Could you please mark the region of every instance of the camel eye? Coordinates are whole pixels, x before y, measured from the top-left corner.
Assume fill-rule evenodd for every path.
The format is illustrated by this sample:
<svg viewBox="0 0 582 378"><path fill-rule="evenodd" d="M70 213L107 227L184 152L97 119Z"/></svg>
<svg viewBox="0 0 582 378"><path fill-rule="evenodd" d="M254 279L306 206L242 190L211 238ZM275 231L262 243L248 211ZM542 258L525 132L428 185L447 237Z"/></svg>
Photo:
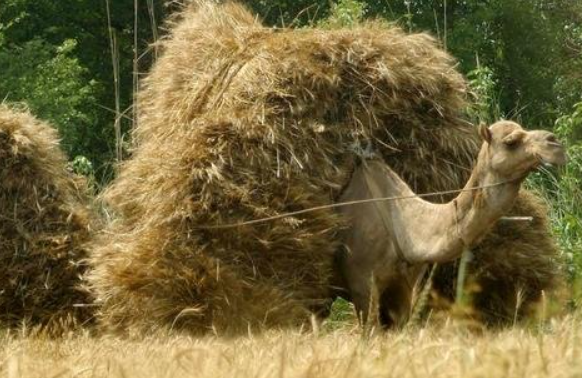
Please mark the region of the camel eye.
<svg viewBox="0 0 582 378"><path fill-rule="evenodd" d="M522 139L514 136L509 136L503 139L503 142L505 146L509 149L514 149L518 147L521 143Z"/></svg>

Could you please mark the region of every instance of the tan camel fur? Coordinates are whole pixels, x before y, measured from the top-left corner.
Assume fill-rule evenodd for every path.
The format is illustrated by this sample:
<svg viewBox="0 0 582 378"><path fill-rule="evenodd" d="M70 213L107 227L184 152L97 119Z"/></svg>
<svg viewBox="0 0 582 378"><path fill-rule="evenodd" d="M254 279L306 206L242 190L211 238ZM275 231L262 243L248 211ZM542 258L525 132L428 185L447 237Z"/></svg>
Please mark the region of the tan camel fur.
<svg viewBox="0 0 582 378"><path fill-rule="evenodd" d="M381 321L384 326L402 325L407 321L411 308L413 288L422 275L427 263L446 262L457 258L486 234L497 220L512 207L523 181L529 173L541 164L562 165L567 161L564 149L552 133L545 131L526 131L516 123L502 120L489 127L481 126L479 132L484 141L472 173L463 191L451 202L444 204L434 204L418 198L370 203L343 207L339 210L350 224L342 236L345 247L338 255L338 263L347 297L353 301L361 322L372 321ZM340 198L341 202L382 197L414 196L413 192L404 181L383 162L371 159L362 163L355 171L349 184ZM389 299L387 304L381 309L377 302L380 297ZM482 189L470 190L477 187Z"/></svg>

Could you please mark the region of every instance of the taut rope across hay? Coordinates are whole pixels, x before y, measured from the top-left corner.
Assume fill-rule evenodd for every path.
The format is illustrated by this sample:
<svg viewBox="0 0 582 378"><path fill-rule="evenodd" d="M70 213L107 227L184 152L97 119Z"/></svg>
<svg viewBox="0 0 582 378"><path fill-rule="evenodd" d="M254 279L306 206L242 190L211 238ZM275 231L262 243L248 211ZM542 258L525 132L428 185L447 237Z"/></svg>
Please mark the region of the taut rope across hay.
<svg viewBox="0 0 582 378"><path fill-rule="evenodd" d="M419 198L433 197L439 195L444 195L457 194L463 192L473 191L505 185L512 182L511 180L502 182L469 188L458 189L411 195L374 198L336 203L332 204L313 207L301 210L258 219L231 224L204 226L198 226L197 229L206 229L210 230L215 229L222 229L233 228L250 225L268 222L285 218L304 214L316 211L337 208L341 207L368 203L381 202ZM505 217L501 219L507 220L516 217Z"/></svg>

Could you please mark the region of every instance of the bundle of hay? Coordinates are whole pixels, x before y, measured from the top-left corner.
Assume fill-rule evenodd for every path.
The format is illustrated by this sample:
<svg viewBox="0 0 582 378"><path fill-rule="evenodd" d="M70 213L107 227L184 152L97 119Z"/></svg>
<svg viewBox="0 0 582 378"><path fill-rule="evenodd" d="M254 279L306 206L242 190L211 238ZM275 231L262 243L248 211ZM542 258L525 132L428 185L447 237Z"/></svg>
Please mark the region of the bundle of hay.
<svg viewBox="0 0 582 378"><path fill-rule="evenodd" d="M86 266L81 262L86 256L86 251L83 247L89 236L90 215L87 204L85 183L72 175L67 169L67 162L60 148L55 130L47 124L36 119L28 112L14 109L4 104L0 104L0 325L15 326L24 323L47 327L72 325L86 322L92 315L88 308L76 308L75 304L86 304L91 301L86 292L80 289L81 278Z"/></svg>
<svg viewBox="0 0 582 378"><path fill-rule="evenodd" d="M217 5L205 1L186 8L161 45L163 54L143 84L138 104L139 113L132 158L120 168L119 176L102 197L117 217L94 243L90 280L101 306L100 320L111 329L121 331L132 327L142 331L163 326L203 333L213 327L220 332L246 331L249 326L285 326L304 322L312 311L328 301L333 255L339 243L335 234L344 224L332 209L270 222L224 229L210 229L206 226L231 224L334 202L350 176L356 152L371 140L395 169L419 192L462 187L478 146L471 127L458 117L465 106L466 88L463 78L454 68L455 61L426 34L407 35L400 29L372 22L350 30L276 30L264 27L242 6L230 3Z"/></svg>
<svg viewBox="0 0 582 378"><path fill-rule="evenodd" d="M531 216L533 221L500 221L493 231L478 245L472 251L468 264L465 290L470 300L470 308L461 309L475 319L491 325L511 324L525 316L537 315L543 294L548 299L557 301L564 286L564 276L563 263L556 245L550 234L547 206L538 197L523 189L509 215L514 216ZM458 272L458 261L439 267L436 272L434 283L436 297L435 306L448 308L455 301L456 283Z"/></svg>

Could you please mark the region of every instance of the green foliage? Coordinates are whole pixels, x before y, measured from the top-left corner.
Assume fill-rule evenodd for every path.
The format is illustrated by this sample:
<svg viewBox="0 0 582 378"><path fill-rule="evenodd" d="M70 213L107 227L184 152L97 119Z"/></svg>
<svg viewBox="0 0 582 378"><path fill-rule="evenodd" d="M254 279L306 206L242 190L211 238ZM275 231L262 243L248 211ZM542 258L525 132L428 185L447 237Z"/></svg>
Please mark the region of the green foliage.
<svg viewBox="0 0 582 378"><path fill-rule="evenodd" d="M71 163L71 167L74 173L88 177L93 175L94 173L94 169L92 164L86 157L82 156L76 156Z"/></svg>
<svg viewBox="0 0 582 378"><path fill-rule="evenodd" d="M317 20L325 18L329 13L330 4L334 1L324 0L243 0L243 2L249 6L261 16L266 24L270 25L283 27L312 25Z"/></svg>
<svg viewBox="0 0 582 378"><path fill-rule="evenodd" d="M566 261L568 271L576 292L574 298L578 301L582 296L582 205L582 193L580 189L582 185L582 144L578 135L582 129L582 102L574 107L573 113L560 117L556 122L555 130L561 140L566 141L569 161L566 167L557 174L546 170L530 178L530 185L542 193L551 205L551 218L553 231L556 235Z"/></svg>
<svg viewBox="0 0 582 378"><path fill-rule="evenodd" d="M497 91L497 83L494 77L494 73L490 68L480 65L468 73L467 77L469 81L469 86L475 97L472 105L468 110L468 114L474 123L480 123L491 124L500 118L501 112L499 105Z"/></svg>
<svg viewBox="0 0 582 378"><path fill-rule="evenodd" d="M319 26L331 28L353 27L364 19L367 9L367 5L361 1L355 0L339 0L339 2L332 4L330 16L319 23Z"/></svg>
<svg viewBox="0 0 582 378"><path fill-rule="evenodd" d="M356 323L355 312L354 305L342 298L337 298L332 305L329 316L326 320L324 324L324 330L329 331L334 331L343 327L347 325Z"/></svg>
<svg viewBox="0 0 582 378"><path fill-rule="evenodd" d="M115 136L113 127L115 102L112 62L104 0L78 0L64 1L42 0L0 0L0 7L0 93L0 100L6 95L10 101L22 101L28 103L37 116L51 120L59 127L65 147L71 158L80 155L87 157L96 166L96 173L101 181L111 176L111 166L114 159ZM129 109L133 100L134 1L110 1L112 13L112 25L119 47L120 84L121 90L120 96L121 110ZM152 25L152 10L158 19L163 19L163 2L140 1L137 12L138 26L138 54L142 55L152 40L156 24ZM146 52L139 61L138 71L146 71L152 62L153 55ZM124 120L123 124L125 133L132 123ZM155 4L150 10L148 3Z"/></svg>
<svg viewBox="0 0 582 378"><path fill-rule="evenodd" d="M88 186L93 194L98 194L97 193L100 188L99 182L95 179L95 170L90 160L83 156L76 156L69 164L69 169L73 171L75 174L86 177L87 182Z"/></svg>
<svg viewBox="0 0 582 378"><path fill-rule="evenodd" d="M94 118L95 96L97 85L94 80L87 80L88 72L79 63L74 54L77 43L73 40L65 40L62 45L54 47L41 40L32 40L22 45L9 48L0 49L0 66L6 68L0 71L0 96L11 102L18 101L26 102L34 113L51 122L58 127L64 148L70 156L80 155L87 152L89 146L95 138L100 137L91 133Z"/></svg>
<svg viewBox="0 0 582 378"><path fill-rule="evenodd" d="M518 112L524 123L532 127L550 127L562 110L572 107L575 99L567 95L582 91L581 79L573 80L572 74L575 61L573 51L578 51L578 61L582 44L574 36L575 25L579 25L582 18L581 2L569 0L492 0L488 1L466 0L419 0L415 1L389 2L389 8L378 1L369 1L369 14L382 16L399 22L406 28L415 31L429 31L440 39L445 47L460 61L461 70L467 73L478 67L477 56L482 64L493 71L498 82L498 101L501 112L515 117Z"/></svg>
<svg viewBox="0 0 582 378"><path fill-rule="evenodd" d="M560 136L573 143L579 143L582 139L582 101L574 106L574 110L572 114L565 115L560 117L556 122L555 132Z"/></svg>

